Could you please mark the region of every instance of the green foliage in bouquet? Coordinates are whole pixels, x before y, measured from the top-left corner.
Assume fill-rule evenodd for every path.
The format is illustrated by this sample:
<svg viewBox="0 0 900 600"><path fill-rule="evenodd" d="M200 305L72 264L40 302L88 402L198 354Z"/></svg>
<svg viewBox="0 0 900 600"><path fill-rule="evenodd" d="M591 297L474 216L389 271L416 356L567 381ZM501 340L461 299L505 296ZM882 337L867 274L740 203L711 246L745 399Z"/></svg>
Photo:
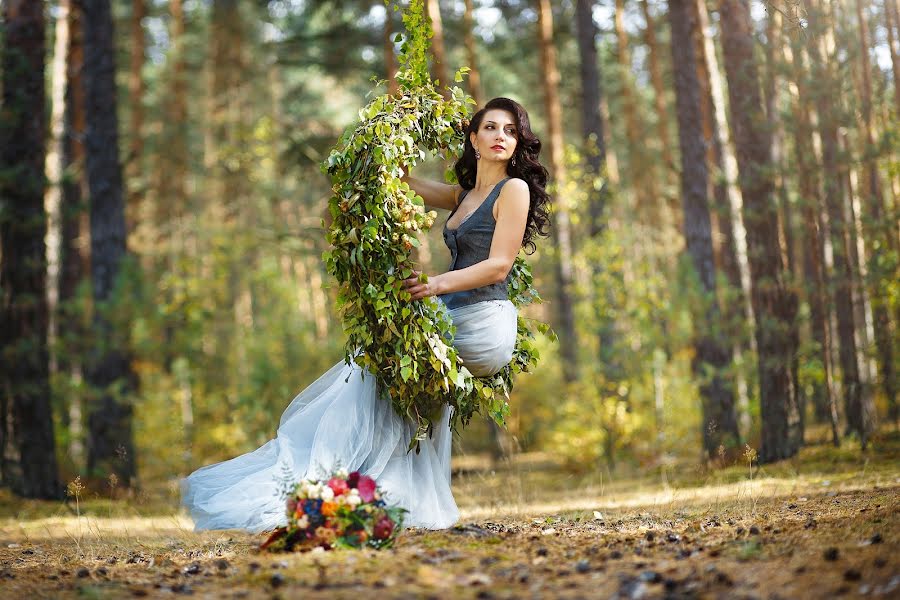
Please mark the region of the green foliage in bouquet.
<svg viewBox="0 0 900 600"><path fill-rule="evenodd" d="M437 215L433 211L426 213L423 200L402 180L403 168L424 159L430 151L444 158L461 154L471 98L455 85L446 100L429 80L426 54L432 30L423 16L421 0L412 0L403 17L408 34L401 47L397 95L380 95L359 111L359 123L347 130L321 167L333 183L329 208L333 221L326 236L332 248L323 254L328 270L339 282L338 305L347 337L346 358L368 369L376 378L380 390L387 390L397 414L408 417L418 426L410 448L426 437L446 402L454 408L451 425L455 431L467 424L475 412L487 415L503 426L509 413L508 398L515 373L529 370L538 361L538 352L533 342L535 331L548 332L546 325L519 317L517 343L511 363L494 376L479 379L469 372L451 344L453 327L444 305L432 297L413 303L401 283L414 272L410 251L419 245L416 232L430 229ZM508 297L518 307L540 300L527 264L521 254L514 263ZM458 70L455 80L459 83L468 68ZM455 174L449 169L445 178L455 183Z"/></svg>

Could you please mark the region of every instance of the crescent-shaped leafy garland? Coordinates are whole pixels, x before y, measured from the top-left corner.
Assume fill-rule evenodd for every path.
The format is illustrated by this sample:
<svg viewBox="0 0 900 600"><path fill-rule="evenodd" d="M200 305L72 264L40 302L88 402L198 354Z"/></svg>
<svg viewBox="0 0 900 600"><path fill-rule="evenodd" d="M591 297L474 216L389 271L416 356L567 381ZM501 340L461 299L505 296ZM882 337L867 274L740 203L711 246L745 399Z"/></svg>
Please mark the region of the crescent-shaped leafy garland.
<svg viewBox="0 0 900 600"><path fill-rule="evenodd" d="M451 427L455 430L467 424L475 412L491 416L502 427L509 412L508 398L515 374L533 368L539 357L534 343L535 331L548 332L547 325L519 316L516 346L511 363L491 377L473 377L451 344L453 329L447 310L435 297L412 303L401 282L413 274L412 249L420 244L415 234L431 227L437 214L425 211L423 200L401 179L403 166L414 165L431 153L455 157L461 153L468 105L475 102L457 87L452 87L450 99L443 98L429 79L425 57L430 31L422 16L421 0L413 0L403 16L410 35L402 46L398 93L378 96L359 112L359 123L347 130L321 167L331 177L333 194L328 203L333 220L326 235L331 248L323 254L328 270L339 283L337 303L346 335L345 358L367 369L376 379L379 389L388 393L396 412L416 423L416 434L410 442L410 449L428 435L433 421L438 418L445 403L452 405ZM508 297L518 307L541 300L532 284L531 271L521 254L514 263ZM456 81L460 82L467 68L456 73ZM448 170L447 181L456 180L452 170Z"/></svg>

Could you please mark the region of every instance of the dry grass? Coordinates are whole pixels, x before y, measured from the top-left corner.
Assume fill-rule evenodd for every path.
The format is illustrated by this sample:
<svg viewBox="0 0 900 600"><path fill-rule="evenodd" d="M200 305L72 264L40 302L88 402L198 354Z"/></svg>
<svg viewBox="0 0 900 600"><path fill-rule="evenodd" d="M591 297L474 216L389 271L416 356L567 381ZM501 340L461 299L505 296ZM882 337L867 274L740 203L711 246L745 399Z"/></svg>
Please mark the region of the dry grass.
<svg viewBox="0 0 900 600"><path fill-rule="evenodd" d="M92 499L79 503L80 516L73 515L74 504L0 501L0 597L99 597L192 595L215 597L297 596L329 598L374 593L397 597L589 597L828 598L838 596L897 597L900 593L898 508L900 503L900 440L895 436L879 441L865 458L853 449L807 448L797 460L750 472L745 464L709 472L686 468L643 478L614 479L591 474L578 476L529 461L513 461L495 472L466 472L455 478L455 492L463 513L462 527L440 532L407 530L393 550L291 555L258 554L255 549L261 538L237 532L193 532L187 518L174 512L165 494L115 502Z"/></svg>

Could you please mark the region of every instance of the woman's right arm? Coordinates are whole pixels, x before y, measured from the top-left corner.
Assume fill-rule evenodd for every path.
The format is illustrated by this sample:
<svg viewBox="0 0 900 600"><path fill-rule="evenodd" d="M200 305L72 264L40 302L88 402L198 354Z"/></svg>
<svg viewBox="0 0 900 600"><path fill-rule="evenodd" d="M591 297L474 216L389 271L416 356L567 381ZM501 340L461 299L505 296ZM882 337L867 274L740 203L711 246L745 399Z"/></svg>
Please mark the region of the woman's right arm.
<svg viewBox="0 0 900 600"><path fill-rule="evenodd" d="M400 180L407 183L417 194L423 198L425 204L430 207L451 210L456 208L459 194L462 189L460 185L451 185L429 180L415 178L405 174Z"/></svg>

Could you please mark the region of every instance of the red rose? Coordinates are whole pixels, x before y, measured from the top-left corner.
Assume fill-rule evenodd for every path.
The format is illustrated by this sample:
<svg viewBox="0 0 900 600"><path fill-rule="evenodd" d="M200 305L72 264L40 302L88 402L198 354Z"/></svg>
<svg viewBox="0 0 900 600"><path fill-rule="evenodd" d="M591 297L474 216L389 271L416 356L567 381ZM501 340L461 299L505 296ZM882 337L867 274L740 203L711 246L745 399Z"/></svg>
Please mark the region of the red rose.
<svg viewBox="0 0 900 600"><path fill-rule="evenodd" d="M363 502L371 502L375 500L374 495L376 487L376 481L370 477L364 475L359 478L359 481L357 487L360 497Z"/></svg>
<svg viewBox="0 0 900 600"><path fill-rule="evenodd" d="M373 530L373 536L377 539L381 540L388 539L394 531L395 525L394 521L388 515L382 515L375 524Z"/></svg>
<svg viewBox="0 0 900 600"><path fill-rule="evenodd" d="M340 478L334 477L328 481L327 485L333 490L335 496L339 496L349 491L349 487L346 480Z"/></svg>
<svg viewBox="0 0 900 600"><path fill-rule="evenodd" d="M360 477L360 473L357 471L353 471L355 472L350 473L347 479L347 482L350 488L356 488L358 484Z"/></svg>

